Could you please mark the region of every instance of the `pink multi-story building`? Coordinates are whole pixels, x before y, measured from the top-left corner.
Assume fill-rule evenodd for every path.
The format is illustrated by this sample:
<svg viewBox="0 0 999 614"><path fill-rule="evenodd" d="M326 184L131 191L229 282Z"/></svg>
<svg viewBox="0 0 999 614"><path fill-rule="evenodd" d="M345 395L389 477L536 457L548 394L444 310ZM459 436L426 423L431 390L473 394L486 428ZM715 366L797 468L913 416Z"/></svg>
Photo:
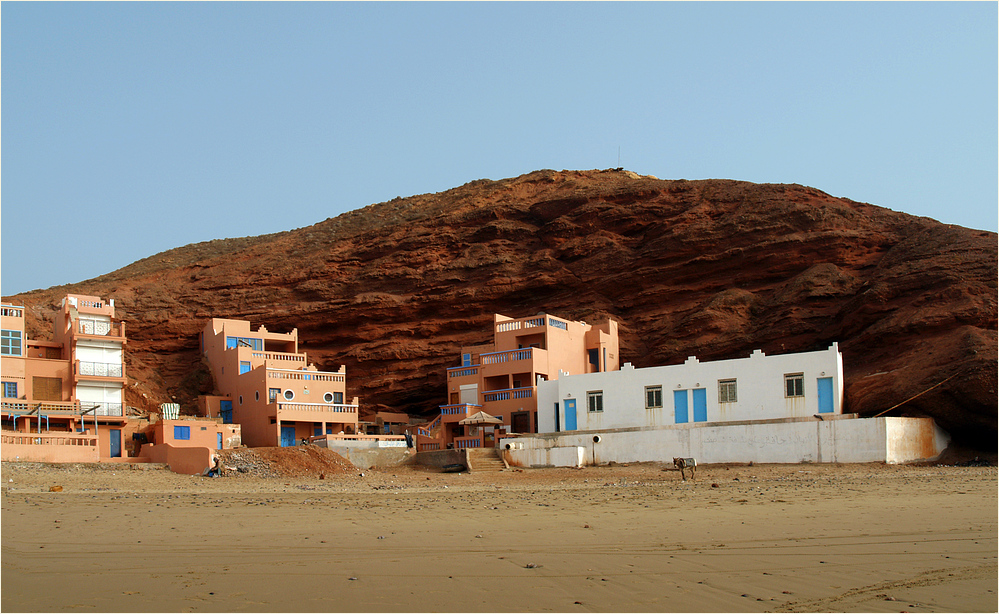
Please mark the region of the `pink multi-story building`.
<svg viewBox="0 0 999 614"><path fill-rule="evenodd" d="M123 448L131 442L123 395L125 372L123 353L126 340L124 323L116 318L114 301L92 296L70 294L65 297L57 314L52 341L31 340L25 335L24 306L0 305L0 368L3 398L0 404L3 430L15 433L34 433L32 443L37 444L50 437L68 447L63 451L75 460L82 448L93 448L100 459L123 457ZM17 439L10 435L4 441L13 445ZM53 460L67 456L54 453ZM74 446L80 450L68 450Z"/></svg>
<svg viewBox="0 0 999 614"><path fill-rule="evenodd" d="M420 451L449 448L491 447L499 433L537 433L537 384L539 380L555 380L562 374L577 374L619 370L618 324L610 319L598 326L544 314L516 319L497 314L494 318L492 343L461 348L460 365L447 370L447 404L441 406L441 414L427 426L417 430ZM493 418L494 424L459 424L480 410Z"/></svg>
<svg viewBox="0 0 999 614"><path fill-rule="evenodd" d="M338 372L319 371L314 365L308 363L306 353L299 352L297 328L288 333L272 333L262 326L253 332L248 321L214 318L206 325L201 335L201 348L213 374L219 395L202 398L205 414L220 416L224 423L241 424L242 443L252 447L277 446L291 446L303 439L327 434L356 433L358 425L358 398L346 403L346 370L343 365Z"/></svg>

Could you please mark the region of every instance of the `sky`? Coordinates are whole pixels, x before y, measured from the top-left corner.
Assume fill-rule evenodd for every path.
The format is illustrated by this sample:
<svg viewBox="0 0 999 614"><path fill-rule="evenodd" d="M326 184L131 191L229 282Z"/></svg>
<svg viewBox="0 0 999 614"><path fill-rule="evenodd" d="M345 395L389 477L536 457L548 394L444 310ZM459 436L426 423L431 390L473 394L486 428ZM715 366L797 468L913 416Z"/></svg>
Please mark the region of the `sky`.
<svg viewBox="0 0 999 614"><path fill-rule="evenodd" d="M0 4L0 284L3 295L91 279L167 249L213 239L249 236L300 228L373 203L444 190L481 178L500 179L540 170L625 168L664 179L718 178L808 185L837 196L977 229L997 231L999 194L999 4L992 2L831 2L279 3L7 2Z"/></svg>

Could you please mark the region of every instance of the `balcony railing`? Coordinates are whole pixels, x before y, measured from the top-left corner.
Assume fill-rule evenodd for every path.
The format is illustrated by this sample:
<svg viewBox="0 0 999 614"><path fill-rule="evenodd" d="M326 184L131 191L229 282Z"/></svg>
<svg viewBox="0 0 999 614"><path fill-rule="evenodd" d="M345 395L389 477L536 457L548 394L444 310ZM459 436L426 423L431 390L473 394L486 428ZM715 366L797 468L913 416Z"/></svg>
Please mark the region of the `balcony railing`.
<svg viewBox="0 0 999 614"><path fill-rule="evenodd" d="M458 367L454 368L448 368L448 378L460 377L464 377L477 375L478 371L478 367Z"/></svg>
<svg viewBox="0 0 999 614"><path fill-rule="evenodd" d="M288 403L280 402L278 405L278 411L301 411L320 412L343 413L351 413L356 414L358 410L358 405L335 404L315 403Z"/></svg>
<svg viewBox="0 0 999 614"><path fill-rule="evenodd" d="M9 444L24 445L49 445L72 446L97 446L97 439L92 435L67 433L55 435L51 434L36 434L4 431L0 440L5 445Z"/></svg>
<svg viewBox="0 0 999 614"><path fill-rule="evenodd" d="M86 361L77 361L77 374L84 376L117 377L123 377L123 369L121 363L106 363Z"/></svg>
<svg viewBox="0 0 999 614"><path fill-rule="evenodd" d="M124 322L114 322L98 320L79 319L77 326L77 332L81 334L100 336L121 337L125 337Z"/></svg>
<svg viewBox="0 0 999 614"><path fill-rule="evenodd" d="M252 356L256 358L263 358L267 360L275 360L299 362L306 362L306 356L299 354L275 352L263 352L253 351Z"/></svg>
<svg viewBox="0 0 999 614"><path fill-rule="evenodd" d="M298 380L324 382L345 382L345 375L341 373L323 372L295 370L273 370L269 369L266 376L271 379Z"/></svg>
<svg viewBox="0 0 999 614"><path fill-rule="evenodd" d="M483 402L492 402L513 399L519 399L532 398L534 395L534 387L526 387L524 388L517 388L506 390L483 392Z"/></svg>
<svg viewBox="0 0 999 614"><path fill-rule="evenodd" d="M523 349L485 354L481 355L482 364L492 364L510 362L522 360L528 360L532 358L532 353L535 348L523 348Z"/></svg>
<svg viewBox="0 0 999 614"><path fill-rule="evenodd" d="M2 401L0 405L0 411L21 415L77 415L124 416L122 403L78 401L67 401L63 402L51 401L34 402L30 401Z"/></svg>
<svg viewBox="0 0 999 614"><path fill-rule="evenodd" d="M92 411L88 413L92 415L103 416L123 416L123 403L112 403L104 402L96 403L84 401L80 401L84 412L88 409L95 406L97 407Z"/></svg>
<svg viewBox="0 0 999 614"><path fill-rule="evenodd" d="M23 317L23 308L4 305L0 310L0 315L7 317L14 317L18 318Z"/></svg>

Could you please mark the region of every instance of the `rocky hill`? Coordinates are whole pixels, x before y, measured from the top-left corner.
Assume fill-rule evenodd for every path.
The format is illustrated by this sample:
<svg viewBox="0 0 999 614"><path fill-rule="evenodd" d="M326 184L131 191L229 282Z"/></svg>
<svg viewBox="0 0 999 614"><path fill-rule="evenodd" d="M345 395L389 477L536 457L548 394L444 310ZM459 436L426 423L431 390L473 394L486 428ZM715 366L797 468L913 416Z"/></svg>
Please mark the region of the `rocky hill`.
<svg viewBox="0 0 999 614"><path fill-rule="evenodd" d="M385 407L427 417L444 401L444 369L456 364L459 346L489 340L492 313L521 317L543 311L571 319L598 321L609 316L621 322L622 358L640 367L677 363L694 354L702 360L742 357L758 348L770 353L816 350L838 340L845 360L847 411L873 416L902 402L888 415L930 415L965 445L995 452L997 437L997 234L938 222L832 196L808 187L719 180L662 180L623 171L542 171L500 181L480 180L440 193L395 199L338 216L306 228L251 238L218 240L169 250L92 280L7 298L27 306L30 335L47 339L55 306L66 291L113 297L128 327L128 404L149 407L174 399L191 408L194 397L212 386L198 354L198 333L209 317L244 318L278 332L298 327L303 348L320 369L348 368L348 394L361 396L362 412Z"/></svg>

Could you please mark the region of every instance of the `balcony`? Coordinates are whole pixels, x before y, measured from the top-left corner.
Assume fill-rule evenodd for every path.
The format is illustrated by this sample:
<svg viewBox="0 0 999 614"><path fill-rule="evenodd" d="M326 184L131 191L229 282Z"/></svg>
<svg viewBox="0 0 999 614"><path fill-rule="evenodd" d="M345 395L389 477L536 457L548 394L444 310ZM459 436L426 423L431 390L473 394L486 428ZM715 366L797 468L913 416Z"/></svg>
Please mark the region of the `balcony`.
<svg viewBox="0 0 999 614"><path fill-rule="evenodd" d="M92 320L80 318L77 323L75 331L81 335L110 338L124 339L125 335L125 326L124 322L116 322L100 320Z"/></svg>
<svg viewBox="0 0 999 614"><path fill-rule="evenodd" d="M280 361L302 363L306 363L306 355L301 354L276 352L252 351L252 358L260 358L271 361Z"/></svg>
<svg viewBox="0 0 999 614"><path fill-rule="evenodd" d="M3 401L0 405L0 411L6 414L21 416L31 415L50 416L77 416L82 415L115 416L120 417L124 415L124 407L122 403L78 401Z"/></svg>
<svg viewBox="0 0 999 614"><path fill-rule="evenodd" d="M123 365L120 363L106 363L77 360L75 374L79 377L121 378L123 378Z"/></svg>
<svg viewBox="0 0 999 614"><path fill-rule="evenodd" d="M523 387L506 390L493 391L483 392L483 402L490 402L503 401L513 399L526 399L533 398L534 394L534 387Z"/></svg>
<svg viewBox="0 0 999 614"><path fill-rule="evenodd" d="M341 373L295 370L268 369L267 374L268 379L287 380L296 380L343 383L345 380L345 374Z"/></svg>
<svg viewBox="0 0 999 614"><path fill-rule="evenodd" d="M358 405L317 403L277 402L277 408L276 418L282 421L297 421L343 423L358 423Z"/></svg>

